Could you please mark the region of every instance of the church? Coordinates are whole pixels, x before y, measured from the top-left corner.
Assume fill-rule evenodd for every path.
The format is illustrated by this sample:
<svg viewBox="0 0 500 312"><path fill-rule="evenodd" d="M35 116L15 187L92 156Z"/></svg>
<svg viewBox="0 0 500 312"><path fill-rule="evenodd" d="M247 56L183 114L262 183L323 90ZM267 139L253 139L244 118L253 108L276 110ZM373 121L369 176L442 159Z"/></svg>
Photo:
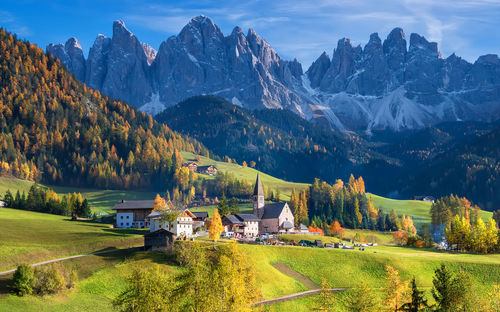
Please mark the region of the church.
<svg viewBox="0 0 500 312"><path fill-rule="evenodd" d="M290 208L286 202L272 203L266 204L265 201L263 186L259 174L257 176L254 191L252 196L253 208L253 214L246 214L226 215L222 217L222 222L227 232L233 232L236 234L255 236L256 232L252 226L258 225L258 233L266 233L273 234L294 232L294 217Z"/></svg>

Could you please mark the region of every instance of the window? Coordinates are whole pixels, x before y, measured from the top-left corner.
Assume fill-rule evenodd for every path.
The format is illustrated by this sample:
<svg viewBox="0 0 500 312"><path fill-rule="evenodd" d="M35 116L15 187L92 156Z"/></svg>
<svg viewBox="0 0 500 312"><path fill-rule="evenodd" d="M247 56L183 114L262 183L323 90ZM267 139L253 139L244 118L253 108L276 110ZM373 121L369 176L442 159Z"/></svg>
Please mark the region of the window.
<svg viewBox="0 0 500 312"><path fill-rule="evenodd" d="M126 223L126 226L129 226L129 223Z"/></svg>
<svg viewBox="0 0 500 312"><path fill-rule="evenodd" d="M123 216L120 216L121 219L123 219Z"/></svg>
<svg viewBox="0 0 500 312"><path fill-rule="evenodd" d="M120 223L120 226L123 226L123 223Z"/></svg>
<svg viewBox="0 0 500 312"><path fill-rule="evenodd" d="M129 216L127 214L126 219L129 219Z"/></svg>

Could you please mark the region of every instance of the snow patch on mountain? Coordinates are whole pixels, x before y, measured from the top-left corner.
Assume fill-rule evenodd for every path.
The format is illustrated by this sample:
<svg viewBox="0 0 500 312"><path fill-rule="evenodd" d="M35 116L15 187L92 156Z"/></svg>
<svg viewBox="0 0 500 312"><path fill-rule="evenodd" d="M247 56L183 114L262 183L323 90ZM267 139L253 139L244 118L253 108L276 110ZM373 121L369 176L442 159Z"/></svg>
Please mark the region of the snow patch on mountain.
<svg viewBox="0 0 500 312"><path fill-rule="evenodd" d="M151 96L151 100L145 104L140 107L139 110L154 115L161 113L166 107L160 99L160 97L159 93L153 93Z"/></svg>

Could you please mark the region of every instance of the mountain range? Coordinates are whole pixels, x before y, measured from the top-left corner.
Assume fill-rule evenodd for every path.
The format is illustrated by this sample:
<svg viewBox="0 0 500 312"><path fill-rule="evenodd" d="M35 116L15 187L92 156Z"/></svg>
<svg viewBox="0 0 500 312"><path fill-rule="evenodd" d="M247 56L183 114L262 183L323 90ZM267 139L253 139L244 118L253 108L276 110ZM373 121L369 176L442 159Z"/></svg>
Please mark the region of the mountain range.
<svg viewBox="0 0 500 312"><path fill-rule="evenodd" d="M453 54L446 58L442 57L435 42L430 42L418 34L410 34L409 45L402 28L394 28L383 42L374 32L365 46L353 46L348 38L339 39L331 57L324 51L305 73L298 60L283 60L268 42L251 29L245 34L238 26L226 37L212 20L204 15L190 20L177 36L172 36L162 43L157 51L141 41L120 21L114 21L112 39L98 34L86 60L76 38L71 38L64 44L48 44L46 51L59 58L79 80L111 97L125 101L144 111L155 114L189 97L204 94L219 95L234 104L251 110L266 108L288 109L309 120L328 125L336 129L372 132L379 129L404 130L421 128L445 121L493 121L500 118L500 60L497 55L490 54L479 57L474 63L470 63Z"/></svg>

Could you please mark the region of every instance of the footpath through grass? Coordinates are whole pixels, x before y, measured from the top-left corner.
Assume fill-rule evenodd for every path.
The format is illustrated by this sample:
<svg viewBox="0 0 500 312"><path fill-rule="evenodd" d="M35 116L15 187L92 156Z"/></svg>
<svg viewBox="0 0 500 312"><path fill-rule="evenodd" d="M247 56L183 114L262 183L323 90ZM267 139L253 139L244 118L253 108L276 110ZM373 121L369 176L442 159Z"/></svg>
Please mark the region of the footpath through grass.
<svg viewBox="0 0 500 312"><path fill-rule="evenodd" d="M67 217L6 208L0 208L0 270L6 270L22 263L33 263L76 254L91 252L113 247L122 248L140 245L143 241L144 231L121 229L111 229L109 225L92 222L74 221Z"/></svg>

